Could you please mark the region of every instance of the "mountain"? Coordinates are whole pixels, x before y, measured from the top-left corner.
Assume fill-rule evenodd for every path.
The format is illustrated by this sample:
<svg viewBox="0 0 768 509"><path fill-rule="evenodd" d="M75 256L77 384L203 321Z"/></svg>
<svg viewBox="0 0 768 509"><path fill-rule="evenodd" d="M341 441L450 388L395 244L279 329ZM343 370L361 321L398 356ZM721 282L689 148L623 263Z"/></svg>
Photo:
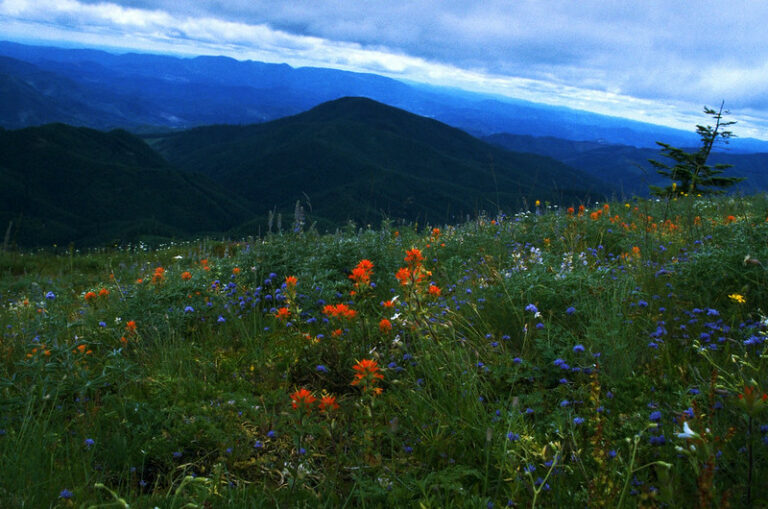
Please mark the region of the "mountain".
<svg viewBox="0 0 768 509"><path fill-rule="evenodd" d="M135 132L156 131L159 127L179 129L210 124L252 124L297 114L322 103L346 96L362 96L458 127L476 136L502 133L523 134L651 147L658 139L677 145L696 144L696 134L652 124L498 96L403 82L377 75L311 67L294 68L284 64L274 64L208 56L189 58L135 53L113 54L98 50L56 48L0 42L0 54L5 56L0 65L0 93L0 127L17 128L54 121L102 129L125 128ZM768 151L768 143L757 140L735 139L732 148L746 151Z"/></svg>
<svg viewBox="0 0 768 509"><path fill-rule="evenodd" d="M668 185L668 180L658 174L647 160L652 159L666 163L671 161L662 155L659 149L634 147L625 145L589 142L577 142L550 137L523 136L504 133L483 137L485 141L508 150L529 152L556 159L570 166L581 170L595 177L613 183L620 195L627 196L636 195L643 196L649 194L649 185ZM744 153L732 152L728 150L729 145L724 145L710 155L708 164L733 164L724 173L729 176L747 177L745 181L730 189L738 192L751 193L768 190L768 153ZM685 149L694 153L695 148Z"/></svg>
<svg viewBox="0 0 768 509"><path fill-rule="evenodd" d="M251 218L249 204L201 175L175 170L142 140L126 131L103 132L59 124L52 124L12 131L0 129L0 221L3 231L13 222L11 239L22 246L64 244L74 241L79 245L134 240L145 234L170 238L210 232L222 232Z"/></svg>
<svg viewBox="0 0 768 509"><path fill-rule="evenodd" d="M261 206L260 213L273 209L290 211L297 200L304 202L312 218L338 224L347 220L376 224L385 217L406 218L422 222L453 222L482 211L516 210L526 202L548 199L560 203L600 198L610 191L609 186L550 158L507 151L490 145L448 125L367 99L350 97L328 102L301 114L266 123L247 126L210 126L146 137L147 141L175 167L202 173Z"/></svg>

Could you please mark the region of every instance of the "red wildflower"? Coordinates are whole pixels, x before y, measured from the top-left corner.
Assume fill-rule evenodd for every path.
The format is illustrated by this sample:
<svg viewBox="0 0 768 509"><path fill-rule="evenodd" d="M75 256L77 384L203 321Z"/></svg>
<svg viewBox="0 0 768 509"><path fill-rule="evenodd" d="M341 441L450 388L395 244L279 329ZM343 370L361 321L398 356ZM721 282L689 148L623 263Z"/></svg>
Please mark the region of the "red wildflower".
<svg viewBox="0 0 768 509"><path fill-rule="evenodd" d="M163 281L165 276L164 277L165 269L162 267L157 267L154 271L152 278L152 282L155 283L159 283Z"/></svg>
<svg viewBox="0 0 768 509"><path fill-rule="evenodd" d="M400 282L400 284L404 286L407 285L411 277L411 271L407 268L404 267L399 269L395 275L396 279Z"/></svg>
<svg viewBox="0 0 768 509"><path fill-rule="evenodd" d="M232 272L234 275L238 275L241 271L241 269L237 267L233 268Z"/></svg>
<svg viewBox="0 0 768 509"><path fill-rule="evenodd" d="M181 274L182 281L183 280L189 280L192 278L192 274L188 271L186 271Z"/></svg>
<svg viewBox="0 0 768 509"><path fill-rule="evenodd" d="M379 328L380 332L385 333L389 333L392 329L392 325L391 323L388 319L384 318L379 322Z"/></svg>
<svg viewBox="0 0 768 509"><path fill-rule="evenodd" d="M441 290L438 286L434 285L430 285L428 290L429 294L435 297L437 297L441 295Z"/></svg>
<svg viewBox="0 0 768 509"><path fill-rule="evenodd" d="M307 413L311 413L312 405L318 400L312 394L311 392L304 388L302 388L289 395L292 401L292 405L293 409L297 409L306 411Z"/></svg>
<svg viewBox="0 0 768 509"><path fill-rule="evenodd" d="M84 298L86 302L90 302L96 299L97 298L97 294L96 293L92 291L88 291L85 295Z"/></svg>
<svg viewBox="0 0 768 509"><path fill-rule="evenodd" d="M101 297L105 297L109 295L110 291L106 288L101 288L98 293L99 296Z"/></svg>
<svg viewBox="0 0 768 509"><path fill-rule="evenodd" d="M289 309L286 307L281 307L276 311L275 316L277 318L281 320L286 320L290 317L291 313Z"/></svg>
<svg viewBox="0 0 768 509"><path fill-rule="evenodd" d="M136 333L137 327L136 322L133 320L126 322L126 326L125 329L130 333Z"/></svg>
<svg viewBox="0 0 768 509"><path fill-rule="evenodd" d="M322 396L318 407L321 412L324 412L328 410L334 411L340 409L339 405L336 401L336 397L329 395Z"/></svg>
<svg viewBox="0 0 768 509"><path fill-rule="evenodd" d="M424 259L421 251L417 248L413 248L407 251L404 260L410 268L418 267Z"/></svg>
<svg viewBox="0 0 768 509"><path fill-rule="evenodd" d="M298 281L296 277L294 276L289 276L285 278L285 283L288 288L295 288L295 285L296 287Z"/></svg>
<svg viewBox="0 0 768 509"><path fill-rule="evenodd" d="M323 309L323 313L331 317L336 318L345 318L349 320L355 317L357 313L356 311L350 308L344 303L340 303L335 305L325 305Z"/></svg>
<svg viewBox="0 0 768 509"><path fill-rule="evenodd" d="M356 371L354 379L351 383L352 386L362 385L364 393L371 390L376 394L382 392L380 388L375 387L378 382L384 378L380 371L380 370L376 361L371 359L362 359L356 363L356 365L352 367Z"/></svg>

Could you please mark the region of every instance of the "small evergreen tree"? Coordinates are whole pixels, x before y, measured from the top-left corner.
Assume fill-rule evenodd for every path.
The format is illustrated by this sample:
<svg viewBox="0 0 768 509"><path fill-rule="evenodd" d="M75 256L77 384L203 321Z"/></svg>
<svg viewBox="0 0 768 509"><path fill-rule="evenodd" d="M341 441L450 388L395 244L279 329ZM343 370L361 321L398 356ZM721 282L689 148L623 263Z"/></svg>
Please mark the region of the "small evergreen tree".
<svg viewBox="0 0 768 509"><path fill-rule="evenodd" d="M657 142L662 148L662 155L676 162L671 166L655 160L648 160L661 175L670 178L673 182L666 187L650 186L652 195L667 197L689 194L723 194L724 189L744 180L740 177L725 177L721 175L725 169L733 166L729 164L716 164L712 166L706 164L712 149L718 138L727 144L729 139L734 136L731 131L725 129L737 122L731 121L723 121L723 116L730 112L723 111L724 101L718 111L704 106L704 113L711 116L715 121L715 126L708 126L697 125L697 133L701 140L701 146L697 152L688 152L665 143Z"/></svg>

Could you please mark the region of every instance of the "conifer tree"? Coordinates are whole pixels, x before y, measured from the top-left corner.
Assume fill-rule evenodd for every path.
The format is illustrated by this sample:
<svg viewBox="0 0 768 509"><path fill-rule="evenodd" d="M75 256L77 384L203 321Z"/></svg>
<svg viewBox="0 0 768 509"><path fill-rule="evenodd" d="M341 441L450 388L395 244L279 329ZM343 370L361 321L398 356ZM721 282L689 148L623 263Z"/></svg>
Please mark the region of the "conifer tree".
<svg viewBox="0 0 768 509"><path fill-rule="evenodd" d="M724 101L718 111L704 106L704 113L711 116L715 122L714 126L709 125L705 126L697 125L697 132L702 144L697 152L689 152L666 143L656 142L662 149L662 155L674 161L674 165L665 164L661 162L649 159L650 163L656 168L658 173L671 179L672 183L666 187L650 186L651 194L658 196L669 197L690 194L723 194L724 189L744 180L740 177L728 177L722 176L723 171L733 166L729 164L715 164L714 166L706 164L712 150L718 139L727 144L730 138L734 136L728 127L735 124L735 121L724 121L723 116L729 114L728 110L723 112Z"/></svg>

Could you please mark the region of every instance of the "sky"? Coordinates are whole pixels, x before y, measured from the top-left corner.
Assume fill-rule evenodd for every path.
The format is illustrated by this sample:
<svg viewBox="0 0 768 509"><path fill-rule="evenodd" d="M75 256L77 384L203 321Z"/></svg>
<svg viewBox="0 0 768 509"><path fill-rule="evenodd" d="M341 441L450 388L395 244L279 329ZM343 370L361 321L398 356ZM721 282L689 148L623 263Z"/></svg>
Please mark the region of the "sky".
<svg viewBox="0 0 768 509"><path fill-rule="evenodd" d="M101 48L119 52L128 50L181 55L228 55L237 59L287 63L293 66L318 66L381 74L393 78L496 94L671 126L691 131L710 120L702 112L704 106L717 107L724 101L736 136L768 139L768 9L768 2L745 0L475 0L0 0L0 40Z"/></svg>

